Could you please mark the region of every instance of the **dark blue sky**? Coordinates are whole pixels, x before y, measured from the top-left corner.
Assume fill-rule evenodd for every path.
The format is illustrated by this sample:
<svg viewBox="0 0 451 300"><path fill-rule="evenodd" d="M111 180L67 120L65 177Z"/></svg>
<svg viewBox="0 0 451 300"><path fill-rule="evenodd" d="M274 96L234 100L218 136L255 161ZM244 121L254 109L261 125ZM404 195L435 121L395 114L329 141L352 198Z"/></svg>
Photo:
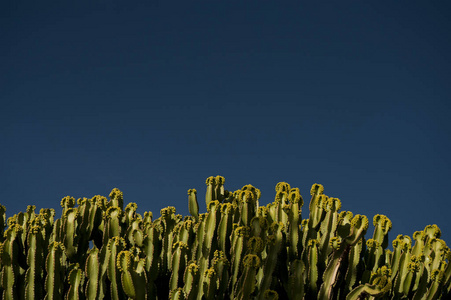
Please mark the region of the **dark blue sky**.
<svg viewBox="0 0 451 300"><path fill-rule="evenodd" d="M126 202L136 202L140 213L151 210L157 217L161 208L172 205L183 215L188 214L186 190L196 188L204 212L205 178L220 174L226 177L226 189L235 190L250 183L262 190L261 205L273 201L276 182L285 181L300 189L306 203L310 200L309 189L314 182L323 184L327 195L341 198L343 209L373 217L377 213L386 214L393 222L391 241L398 234L411 234L429 224L437 224L442 230L442 238L451 243L450 201L447 197L451 178L450 138L451 84L451 1L350 1L146 1L123 4L101 1L95 3L44 3L40 1L3 1L0 5L0 136L0 203L6 206L8 217L32 204L59 209L60 199L67 195L77 197L107 196L113 187L122 189ZM303 218L308 217L308 205L304 205Z"/></svg>

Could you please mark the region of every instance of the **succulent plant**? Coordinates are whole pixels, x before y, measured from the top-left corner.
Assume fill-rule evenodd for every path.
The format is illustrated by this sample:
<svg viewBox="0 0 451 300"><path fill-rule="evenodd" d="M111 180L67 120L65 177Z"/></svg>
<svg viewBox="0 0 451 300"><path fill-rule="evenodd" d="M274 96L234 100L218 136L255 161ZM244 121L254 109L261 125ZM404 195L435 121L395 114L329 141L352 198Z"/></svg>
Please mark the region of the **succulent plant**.
<svg viewBox="0 0 451 300"><path fill-rule="evenodd" d="M232 193L224 189L225 177L217 176L206 179L205 212L201 214L195 188L188 190L188 202L189 216L181 217L171 205L161 210L159 218L154 219L152 212L146 212L141 216L135 203L129 203L124 207L124 194L118 189L113 189L108 198L101 196L77 199L67 196L61 200L62 216L56 220L54 209L41 209L37 215L34 205L6 220L6 208L0 204L0 291L3 299L252 299L444 299L451 296L451 250L441 238L441 230L434 224L410 236L398 235L390 245L388 235L393 225L387 216L378 214L373 217L374 232L368 239L364 238L370 222L366 216L341 210L342 203L339 199L324 195L324 186L317 184L312 185L309 211L302 211L304 202L299 190L284 182L277 183L275 200L265 206L260 206L261 191L249 184Z"/></svg>

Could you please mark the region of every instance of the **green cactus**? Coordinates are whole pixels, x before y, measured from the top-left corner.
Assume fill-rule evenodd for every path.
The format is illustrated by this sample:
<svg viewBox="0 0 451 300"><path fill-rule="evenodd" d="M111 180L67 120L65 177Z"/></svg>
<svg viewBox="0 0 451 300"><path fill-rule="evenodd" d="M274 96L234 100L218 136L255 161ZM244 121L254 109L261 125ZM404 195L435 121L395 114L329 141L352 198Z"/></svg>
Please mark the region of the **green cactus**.
<svg viewBox="0 0 451 300"><path fill-rule="evenodd" d="M194 189L189 189L188 192L189 213L197 220L198 220L199 216L199 207L197 199L197 191Z"/></svg>
<svg viewBox="0 0 451 300"><path fill-rule="evenodd" d="M145 266L149 282L153 282L157 278L159 270L159 261L161 249L161 244L160 233L157 226L154 225L150 223L145 232L146 234L143 241L143 252L146 261Z"/></svg>
<svg viewBox="0 0 451 300"><path fill-rule="evenodd" d="M23 289L23 275L27 267L25 257L23 253L23 248L22 236L23 228L19 224L11 223L9 227L5 232L5 239L0 250L0 254L2 270L1 277L1 284L3 291L2 299L18 299Z"/></svg>
<svg viewBox="0 0 451 300"><path fill-rule="evenodd" d="M114 237L109 240L107 245L108 255L109 256L104 258L108 259L107 268L107 275L110 282L110 295L112 299L121 299L125 298L124 295L125 291L121 287L121 275L117 267L117 260L118 254L126 248L126 244L124 239L120 237Z"/></svg>
<svg viewBox="0 0 451 300"><path fill-rule="evenodd" d="M259 294L258 298L261 299L263 298L265 292L270 289L273 279L273 275L279 263L279 254L281 250L284 245L285 238L283 232L284 227L282 223L278 223L273 223L270 230L271 234L267 236L266 252L266 256L265 261L263 265L263 271L264 275L259 287Z"/></svg>
<svg viewBox="0 0 451 300"><path fill-rule="evenodd" d="M95 247L89 251L89 255L86 261L85 269L85 273L87 277L87 284L85 292L87 299L99 299L104 297L105 295L101 295L101 290L99 286L101 281L99 277L100 271L99 250Z"/></svg>
<svg viewBox="0 0 451 300"><path fill-rule="evenodd" d="M339 199L326 196L322 184L313 184L307 220L301 218L303 203L299 190L284 182L277 183L274 202L259 206L260 190L248 184L232 193L224 189L225 178L219 176L207 178L206 213L200 213L196 190L188 190L189 216L176 215L174 206L161 209L161 217L154 220L151 211L140 215L136 203L129 203L124 207L123 192L114 188L108 198L100 196L78 199L68 196L61 199L62 217L56 218L54 209L42 209L36 214L36 207L30 204L25 211L6 219L6 208L0 205L0 288L1 299L196 299L376 299L444 299L451 296L451 250L441 238L441 232L437 225L429 225L413 234L413 238L401 234L392 242L393 250L387 250L392 223L386 216L378 214L373 217L374 232L369 239L364 239L369 224L367 216L340 210L342 205Z"/></svg>
<svg viewBox="0 0 451 300"><path fill-rule="evenodd" d="M70 208L64 209L64 212L61 221L60 237L64 245L67 257L71 260L74 260L77 253L77 243L76 238L77 220L78 212L76 208ZM56 225L60 225L59 223Z"/></svg>
<svg viewBox="0 0 451 300"><path fill-rule="evenodd" d="M5 206L4 206L0 204L0 243L2 243L4 239L4 232L6 225L6 210Z"/></svg>
<svg viewBox="0 0 451 300"><path fill-rule="evenodd" d="M82 271L79 267L78 263L77 263L70 266L69 269L70 270L68 274L67 279L69 285L69 289L68 290L65 298L68 300L78 300L82 298L83 298L83 293L82 289L84 278L84 276Z"/></svg>
<svg viewBox="0 0 451 300"><path fill-rule="evenodd" d="M137 258L136 260L131 252L127 250L122 250L117 256L117 267L121 274L121 285L123 290L128 297L132 299L148 299L147 284L147 280L144 265L144 260Z"/></svg>
<svg viewBox="0 0 451 300"><path fill-rule="evenodd" d="M389 292L392 286L390 278L391 270L384 266L376 271L378 272L373 273L371 277L371 284L360 285L354 289L346 296L346 300L362 299L362 297L369 296L376 297L380 297Z"/></svg>
<svg viewBox="0 0 451 300"><path fill-rule="evenodd" d="M174 290L180 287L182 287L183 283L182 281L184 272L188 261L188 254L189 248L187 244L181 241L177 241L179 242L174 243L173 247L172 264L171 268L172 272L170 280L170 290Z"/></svg>
<svg viewBox="0 0 451 300"><path fill-rule="evenodd" d="M206 203L206 207L208 207L209 203L214 200L216 200L215 190L216 182L215 177L211 176L212 177L207 178L206 183L207 187L205 199Z"/></svg>
<svg viewBox="0 0 451 300"><path fill-rule="evenodd" d="M44 298L44 289L42 284L44 275L43 268L45 260L44 251L44 243L43 238L41 232L41 228L39 225L35 225L30 228L27 238L27 246L28 250L27 257L27 262L28 268L26 272L25 279L25 299L40 299Z"/></svg>
<svg viewBox="0 0 451 300"><path fill-rule="evenodd" d="M241 276L240 280L235 285L234 299L249 299L252 294L256 288L256 276L257 270L261 264L261 259L257 255L249 254L244 257L243 261L244 269Z"/></svg>
<svg viewBox="0 0 451 300"><path fill-rule="evenodd" d="M52 300L63 299L64 295L64 277L66 265L65 264L66 262L64 248L63 244L59 242L54 242L50 244L48 254L45 263L45 267L47 274L45 281L45 292L46 290L45 300Z"/></svg>

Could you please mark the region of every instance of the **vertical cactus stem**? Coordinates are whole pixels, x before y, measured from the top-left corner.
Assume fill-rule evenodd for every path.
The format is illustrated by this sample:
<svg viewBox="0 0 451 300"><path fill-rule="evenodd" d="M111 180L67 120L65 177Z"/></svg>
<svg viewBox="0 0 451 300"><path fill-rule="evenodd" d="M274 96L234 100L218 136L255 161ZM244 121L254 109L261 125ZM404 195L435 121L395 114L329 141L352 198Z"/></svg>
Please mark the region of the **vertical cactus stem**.
<svg viewBox="0 0 451 300"><path fill-rule="evenodd" d="M299 237L300 233L299 230L299 226L301 222L301 208L303 205L303 200L298 188L292 188L288 196L288 199L292 205L290 212L290 222L289 239L291 247L289 249L289 253L292 260L296 257L299 257L300 253L300 241Z"/></svg>
<svg viewBox="0 0 451 300"><path fill-rule="evenodd" d="M416 278L420 269L421 258L413 255L410 257L410 261L407 265L407 270L406 275L404 281L402 285L402 290L403 294L408 296L410 297L413 295L409 295L416 280Z"/></svg>
<svg viewBox="0 0 451 300"><path fill-rule="evenodd" d="M133 258L131 252L126 250L122 250L124 251L119 252L117 256L117 260L116 261L117 267L121 274L121 281L122 287L127 296L131 298L136 298L136 288L133 282L132 275L131 276L132 262Z"/></svg>
<svg viewBox="0 0 451 300"><path fill-rule="evenodd" d="M97 259L98 259L99 263L99 271L98 276L99 280L98 293L98 298L101 299L106 298L108 297L109 287L107 286L108 278L108 271L110 259L111 250L108 244L104 245L103 244L99 251Z"/></svg>
<svg viewBox="0 0 451 300"><path fill-rule="evenodd" d="M52 242L49 247L49 252L46 259L45 266L47 274L45 281L46 299L50 300L57 299L62 299L64 294L64 274L65 270L64 261L64 247L62 243L58 242Z"/></svg>
<svg viewBox="0 0 451 300"><path fill-rule="evenodd" d="M290 219L292 216L292 206L294 206L290 203L291 204L284 204L279 211L280 211L280 221L284 224L285 234L286 234L289 232L291 220Z"/></svg>
<svg viewBox="0 0 451 300"><path fill-rule="evenodd" d="M85 198L84 204L79 207L79 217L81 225L78 227L80 239L79 240L79 251L87 252L89 248L89 242L92 241L98 248L102 248L102 230L98 228L102 225L103 227L103 219L101 207L98 205L97 198L102 196L96 196L88 200Z"/></svg>
<svg viewBox="0 0 451 300"><path fill-rule="evenodd" d="M413 233L413 238L415 242L415 243L411 251L413 255L418 255L423 252L424 249L426 245L425 240L426 242L426 237L424 231L417 231Z"/></svg>
<svg viewBox="0 0 451 300"><path fill-rule="evenodd" d="M214 269L217 275L218 281L218 287L217 294L222 295L226 293L227 291L228 284L229 280L229 270L230 264L228 259L227 259L222 251L217 250L214 254L214 258L212 260L212 266Z"/></svg>
<svg viewBox="0 0 451 300"><path fill-rule="evenodd" d="M441 295L441 287L443 286L444 272L441 270L435 269L433 270L432 270L430 275L431 283L431 284L427 292L425 299L429 300L436 299L440 299Z"/></svg>
<svg viewBox="0 0 451 300"><path fill-rule="evenodd" d="M287 197L288 199L288 192L284 191L285 190L281 190L276 193L275 201L272 203L271 208L271 212L273 220L273 222L282 222L285 226L286 229L288 229L287 223L288 219L287 211L290 209L288 205L287 207L288 202Z"/></svg>
<svg viewBox="0 0 451 300"><path fill-rule="evenodd" d="M259 299L262 299L263 293L271 288L271 283L273 278L273 274L279 261L279 254L283 245L284 240L284 236L283 231L284 231L284 227L282 223L272 223L270 230L273 234L268 235L266 241L266 250L267 254L263 268L264 275L261 283L259 287Z"/></svg>
<svg viewBox="0 0 451 300"><path fill-rule="evenodd" d="M383 262L381 259L383 254L384 254L383 250L378 241L373 239L368 239L366 242L367 250L365 254L365 261L366 269L372 272L375 272L380 266Z"/></svg>
<svg viewBox="0 0 451 300"><path fill-rule="evenodd" d="M344 294L348 294L357 282L359 266L361 265L361 255L363 248L363 239L360 239L357 243L350 247L349 254L349 261L345 279L345 284L342 288Z"/></svg>
<svg viewBox="0 0 451 300"><path fill-rule="evenodd" d="M64 211L63 216L63 221L62 228L64 231L63 237L62 235L67 257L71 260L77 252L77 244L74 239L76 234L77 222L78 210L75 208L69 208Z"/></svg>
<svg viewBox="0 0 451 300"><path fill-rule="evenodd" d="M81 299L82 292L80 290L82 286L83 274L82 270L80 269L78 264L74 264L76 265L72 265L71 270L70 270L67 278L68 280L69 285L69 289L66 295L66 299L71 300L76 300Z"/></svg>
<svg viewBox="0 0 451 300"><path fill-rule="evenodd" d="M27 237L27 247L28 245L27 262L28 268L25 275L25 298L30 299L36 299L43 298L43 288L42 284L44 255L43 252L43 240L42 236L40 232L41 230L40 226L35 225L31 227Z"/></svg>
<svg viewBox="0 0 451 300"><path fill-rule="evenodd" d="M153 213L149 211L148 212L144 212L144 216L143 221L144 224L148 223L152 223L153 219Z"/></svg>
<svg viewBox="0 0 451 300"><path fill-rule="evenodd" d="M172 271L169 286L171 291L178 288L182 286L182 281L184 272L187 264L189 247L186 243L180 241L173 244L173 248L172 263Z"/></svg>
<svg viewBox="0 0 451 300"><path fill-rule="evenodd" d="M160 212L161 216L158 220L161 226L162 242L162 248L160 260L159 273L161 274L165 274L170 271L172 254L172 248L174 237L173 232L175 226L177 222L175 213L176 211L175 207L169 206L170 207L163 208Z"/></svg>
<svg viewBox="0 0 451 300"><path fill-rule="evenodd" d="M446 256L447 251L449 251L449 249L446 245L446 243L442 240L437 238L433 238L428 241L427 245L430 250L431 251L426 251L426 248L424 251L424 255L428 255L431 256L432 260L430 263L430 268L433 269L441 269L443 263Z"/></svg>
<svg viewBox="0 0 451 300"><path fill-rule="evenodd" d="M296 260L293 260L290 267L289 288L290 295L290 299L303 299L304 297L304 278L305 266L302 260L298 259L294 259Z"/></svg>
<svg viewBox="0 0 451 300"><path fill-rule="evenodd" d="M317 205L313 207L313 211L310 212L310 216L311 224L312 228L316 231L317 231L321 230L319 228L323 221L326 215L327 210L328 212L328 208L329 197L323 194L324 195L319 195L316 204Z"/></svg>
<svg viewBox="0 0 451 300"><path fill-rule="evenodd" d="M317 294L317 283L319 274L318 273L318 247L319 241L314 239L308 241L308 260L307 269L308 285L307 296L310 297Z"/></svg>
<svg viewBox="0 0 451 300"><path fill-rule="evenodd" d="M240 269L241 262L243 255L245 251L245 241L249 235L250 230L249 227L241 226L242 227L237 227L234 231L232 238L233 239L232 246L232 277L231 282L234 283L237 281Z"/></svg>
<svg viewBox="0 0 451 300"><path fill-rule="evenodd" d="M217 175L215 178L215 184L216 182L215 189L215 196L216 196L214 200L218 200L221 204L224 200L225 196L225 192L224 187L225 179L223 176Z"/></svg>
<svg viewBox="0 0 451 300"><path fill-rule="evenodd" d="M149 281L153 281L157 278L158 274L159 259L161 250L161 246L160 233L157 228L156 224L151 224L147 229L145 233L146 234L144 238L143 245L143 250L145 257L146 261L145 265Z"/></svg>
<svg viewBox="0 0 451 300"><path fill-rule="evenodd" d="M338 216L338 221L337 234L342 237L346 237L350 234L351 224L353 217L354 216L352 212L348 211L341 211Z"/></svg>
<svg viewBox="0 0 451 300"><path fill-rule="evenodd" d="M203 296L205 296L201 298L210 299L214 299L215 297L217 287L216 283L217 279L217 275L215 270L213 269L215 268L209 268L204 272L203 279L203 283L202 281L203 286L202 290L203 292Z"/></svg>
<svg viewBox="0 0 451 300"><path fill-rule="evenodd" d="M368 228L369 224L368 219L365 215L361 215L357 214L358 215L355 215L351 222L351 230L349 236L347 236L345 240L347 244L352 245L354 245L358 240L364 236Z"/></svg>
<svg viewBox="0 0 451 300"><path fill-rule="evenodd" d="M122 288L125 293L129 298L134 299L147 299L147 281L145 275L143 266L144 262L143 260L135 259L134 255L128 250L124 250L118 253L117 260L117 267L121 274L121 282Z"/></svg>
<svg viewBox="0 0 451 300"><path fill-rule="evenodd" d="M447 259L448 263L444 271L443 282L445 289L448 294L451 294L451 252L449 247L445 258ZM426 273L425 271L424 273Z"/></svg>
<svg viewBox="0 0 451 300"><path fill-rule="evenodd" d="M216 250L217 241L216 239L219 220L218 218L220 210L220 203L216 200L209 202L208 209L208 213L205 222L205 232L202 243L202 251L205 259L209 259L212 257L214 250Z"/></svg>
<svg viewBox="0 0 451 300"><path fill-rule="evenodd" d="M130 244L138 248L136 249L141 249L143 245L144 236L142 231L141 228L134 228L130 231L129 238ZM139 224L142 222L137 222L135 223Z"/></svg>
<svg viewBox="0 0 451 300"><path fill-rule="evenodd" d="M245 226L249 226L250 221L255 214L255 202L256 200L254 195L251 191L245 190L240 195L241 199L241 224Z"/></svg>
<svg viewBox="0 0 451 300"><path fill-rule="evenodd" d="M106 197L98 195L97 195L93 197L93 199L98 207L103 211L105 212L110 206L111 208L111 203Z"/></svg>
<svg viewBox="0 0 451 300"><path fill-rule="evenodd" d="M276 184L275 189L276 193L280 192L284 192L289 193L289 192L291 189L291 188L290 184L289 184L285 182L280 182Z"/></svg>
<svg viewBox="0 0 451 300"><path fill-rule="evenodd" d="M266 236L266 235L269 225L267 219L261 216L256 216L254 217L253 217L250 223L251 233L251 235L257 237L261 237L263 240Z"/></svg>
<svg viewBox="0 0 451 300"><path fill-rule="evenodd" d="M85 273L87 277L88 281L86 287L85 294L88 299L99 299L99 274L100 270L99 267L100 263L99 258L99 250L95 247L89 251L89 255L86 261L85 268Z"/></svg>
<svg viewBox="0 0 451 300"><path fill-rule="evenodd" d="M110 239L114 237L118 237L122 235L122 230L121 221L123 212L120 208L115 206L111 206L106 210L104 224L105 222L105 228L103 237L104 241L105 242L102 243L107 244Z"/></svg>
<svg viewBox="0 0 451 300"><path fill-rule="evenodd" d="M250 299L250 295L254 292L256 285L256 270L260 267L261 263L260 259L257 255L249 254L244 257L243 261L244 269L241 279L236 287L237 290L239 290L235 295L237 296L236 299L241 299L243 300Z"/></svg>
<svg viewBox="0 0 451 300"><path fill-rule="evenodd" d="M198 295L199 283L200 274L199 273L199 267L193 262L192 262L186 267L184 275L184 285L183 289L186 295L186 298L191 300L192 299L196 299L197 295Z"/></svg>
<svg viewBox="0 0 451 300"><path fill-rule="evenodd" d="M334 289L339 276L342 266L347 264L348 260L348 254L351 247L343 244L340 237L332 237L329 242L331 247L334 251L331 257L328 262L327 266L322 276L323 282L320 288L318 299L331 299L336 298Z"/></svg>
<svg viewBox="0 0 451 300"><path fill-rule="evenodd" d="M330 242L331 238L335 237L338 224L339 215L338 212L341 208L341 201L337 198L328 198L326 203L325 201L326 214L324 219L320 226L322 235L320 241L320 258L319 260L324 268L327 260L327 256L332 252L333 248L330 247Z"/></svg>
<svg viewBox="0 0 451 300"><path fill-rule="evenodd" d="M249 184L244 186L243 186L241 190L244 191L250 191L253 195L255 210L257 212L259 208L259 204L258 200L260 199L261 195L261 191L257 188Z"/></svg>
<svg viewBox="0 0 451 300"><path fill-rule="evenodd" d="M107 274L108 278L110 281L110 295L112 299L120 299L123 294L121 287L120 289L121 278L121 274L118 273L117 264L117 257L120 252L125 249L126 245L125 240L120 237L113 237L108 241L107 248L109 253L108 257Z"/></svg>
<svg viewBox="0 0 451 300"><path fill-rule="evenodd" d="M311 228L315 228L319 222L321 216L318 216L319 210L318 212L318 208L320 205L321 199L320 199L323 194L324 190L324 187L320 184L318 184L314 183L310 191L311 197L312 195L309 205L309 209L310 213L309 217L310 223Z"/></svg>
<svg viewBox="0 0 451 300"><path fill-rule="evenodd" d="M188 203L189 213L194 217L197 222L199 218L199 207L197 199L197 191L194 189L189 189L188 192Z"/></svg>
<svg viewBox="0 0 451 300"><path fill-rule="evenodd" d="M193 253L193 259L197 261L199 263L203 256L202 245L203 247L203 242L205 234L205 214L200 214L199 217L199 222L195 224L194 229L196 236L194 240L194 244L192 248L195 253Z"/></svg>
<svg viewBox="0 0 451 300"><path fill-rule="evenodd" d="M4 232L6 224L5 222L6 220L6 210L5 206L4 206L0 204L0 243L2 243L4 239Z"/></svg>
<svg viewBox="0 0 451 300"><path fill-rule="evenodd" d="M191 244L193 239L194 239L194 222L190 220L187 220L182 223L180 223L181 225L179 236L179 241L181 241L189 245Z"/></svg>
<svg viewBox="0 0 451 300"><path fill-rule="evenodd" d="M409 269L408 267L412 256L410 251L405 251L401 254L400 261L398 268L398 273L395 278L394 285L394 291L398 296L403 294L404 292L404 286L406 279L408 275ZM408 247L406 243L404 243L404 247ZM410 244L407 249L405 250L410 250Z"/></svg>
<svg viewBox="0 0 451 300"><path fill-rule="evenodd" d="M211 176L206 179L206 183L207 187L205 199L206 203L206 207L208 207L209 203L214 200L216 200L215 197L215 177Z"/></svg>
<svg viewBox="0 0 451 300"><path fill-rule="evenodd" d="M115 188L112 188L114 189L110 192L109 196L112 208L113 207L117 207L121 210L123 210L123 194L119 189Z"/></svg>
<svg viewBox="0 0 451 300"><path fill-rule="evenodd" d="M390 265L391 265L392 272L392 276L391 280L394 280L394 276L397 274L399 266L402 253L409 250L410 249L410 245L408 243L406 244L402 235L398 235L398 236L392 243L393 249L393 253Z"/></svg>
<svg viewBox="0 0 451 300"><path fill-rule="evenodd" d="M373 239L379 243L382 247L384 250L388 245L388 232L391 230L392 226L392 222L384 215L376 214L373 219L373 224L375 228L374 231L373 235Z"/></svg>
<svg viewBox="0 0 451 300"><path fill-rule="evenodd" d="M227 253L229 259L230 257L229 252L231 242L230 241L230 236L232 233L233 213L234 209L232 203L223 203L220 208L221 214L221 218L219 223L218 232L218 245L219 249L223 251L223 253Z"/></svg>
<svg viewBox="0 0 451 300"><path fill-rule="evenodd" d="M69 209L74 207L76 202L74 197L67 196L63 198L62 199L60 204L63 209L63 214L65 210Z"/></svg>
<svg viewBox="0 0 451 300"><path fill-rule="evenodd" d="M427 225L424 230L423 230L425 234L428 239L436 238L440 238L441 236L441 231L439 227L435 224L431 225Z"/></svg>
<svg viewBox="0 0 451 300"><path fill-rule="evenodd" d="M125 215L124 213L125 219L125 226L128 227L129 227L134 220L136 220L137 213L136 212L138 207L136 203L132 202L129 202L125 208Z"/></svg>

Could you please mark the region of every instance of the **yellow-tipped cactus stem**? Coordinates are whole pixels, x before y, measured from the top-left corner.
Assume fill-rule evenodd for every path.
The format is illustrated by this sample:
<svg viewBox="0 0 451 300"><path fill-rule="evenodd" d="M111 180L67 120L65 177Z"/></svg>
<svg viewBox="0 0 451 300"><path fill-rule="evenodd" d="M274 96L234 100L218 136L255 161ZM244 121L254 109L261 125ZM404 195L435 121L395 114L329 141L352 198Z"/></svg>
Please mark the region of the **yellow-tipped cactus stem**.
<svg viewBox="0 0 451 300"><path fill-rule="evenodd" d="M0 204L0 299L186 299L190 300L207 299L329 299L447 299L451 297L451 250L441 236L441 231L437 225L429 225L411 235L399 235L390 242L389 232L397 224L384 215L376 214L373 219L374 233L365 237L370 222L365 215L341 210L347 202L325 195L322 184L313 184L310 191L311 199L307 208L298 189L285 182L279 182L275 187L274 200L260 207L261 190L249 184L233 192L225 190L225 178L220 175L206 179L205 206L199 207L196 189L188 190L188 216L180 216L172 205L162 209L160 217L154 219L151 211L139 215L136 203L124 204L124 194L115 187L107 197L97 195L91 198L64 197L61 201L62 215L57 219L54 209L40 209L37 215L35 205L28 205L25 211L6 218L6 208Z"/></svg>

